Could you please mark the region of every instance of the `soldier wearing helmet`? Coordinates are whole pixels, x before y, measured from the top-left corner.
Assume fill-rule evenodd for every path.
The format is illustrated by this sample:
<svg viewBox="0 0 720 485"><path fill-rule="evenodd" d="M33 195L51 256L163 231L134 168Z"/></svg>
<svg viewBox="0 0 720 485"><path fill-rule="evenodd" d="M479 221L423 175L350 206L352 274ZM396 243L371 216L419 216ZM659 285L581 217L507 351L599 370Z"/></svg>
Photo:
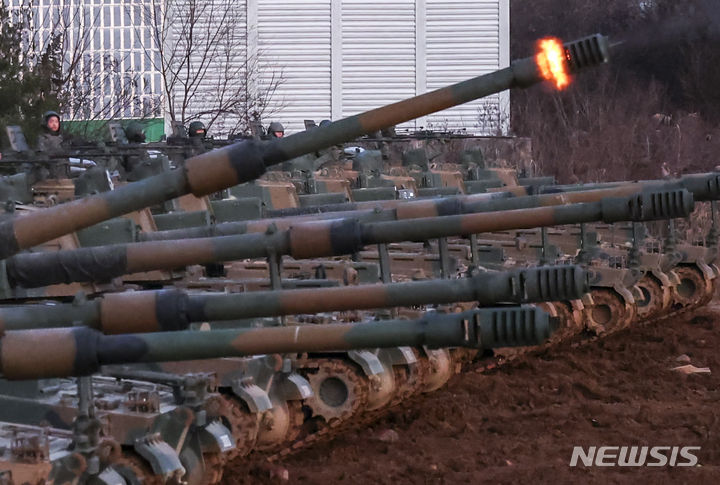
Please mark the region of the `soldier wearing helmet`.
<svg viewBox="0 0 720 485"><path fill-rule="evenodd" d="M268 128L268 135L271 139L276 138L284 138L284 129L283 125L279 122L271 122Z"/></svg>
<svg viewBox="0 0 720 485"><path fill-rule="evenodd" d="M133 143L145 143L146 137L142 124L136 121L132 121L124 129L128 142Z"/></svg>
<svg viewBox="0 0 720 485"><path fill-rule="evenodd" d="M186 156L193 156L204 152L211 148L211 144L206 145L207 135L207 129L203 122L199 121L194 121L189 124L188 134L190 145L193 147L192 152L188 152Z"/></svg>
<svg viewBox="0 0 720 485"><path fill-rule="evenodd" d="M60 115L54 111L48 111L43 114L41 126L42 132L38 138L38 151L50 153L63 151L63 137L61 133L61 122Z"/></svg>
<svg viewBox="0 0 720 485"><path fill-rule="evenodd" d="M189 126L189 138L198 138L202 140L206 139L207 131L205 125L200 121L192 121Z"/></svg>

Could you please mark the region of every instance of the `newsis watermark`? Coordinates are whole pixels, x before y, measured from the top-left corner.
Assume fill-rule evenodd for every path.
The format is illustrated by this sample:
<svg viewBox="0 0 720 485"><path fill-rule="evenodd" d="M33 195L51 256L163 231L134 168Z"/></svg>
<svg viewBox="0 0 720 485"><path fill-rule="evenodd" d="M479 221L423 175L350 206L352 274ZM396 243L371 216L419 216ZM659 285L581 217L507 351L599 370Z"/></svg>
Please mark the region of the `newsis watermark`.
<svg viewBox="0 0 720 485"><path fill-rule="evenodd" d="M674 467L692 467L698 465L698 458L696 453L702 448L698 446L594 446L584 447L574 445L569 466L576 467L580 464L586 467L663 467L667 466Z"/></svg>

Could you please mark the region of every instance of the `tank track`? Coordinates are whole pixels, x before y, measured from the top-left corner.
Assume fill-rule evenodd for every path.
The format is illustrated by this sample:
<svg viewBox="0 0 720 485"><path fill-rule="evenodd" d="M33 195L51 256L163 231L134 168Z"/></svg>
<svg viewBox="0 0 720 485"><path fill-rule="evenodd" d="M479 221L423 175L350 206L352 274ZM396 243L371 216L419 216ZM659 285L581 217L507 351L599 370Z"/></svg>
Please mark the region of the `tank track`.
<svg viewBox="0 0 720 485"><path fill-rule="evenodd" d="M528 355L541 355L549 350L563 345L573 349L591 345L608 336L621 332L629 327L654 325L687 315L711 301L705 294L702 299L691 305L680 306L667 313L647 319L638 318L636 310L632 312L633 318L629 325L623 323L603 328L601 332L592 331L592 319L584 318L585 328L578 326L572 319L567 321L566 330L561 339L553 340L538 348L524 348L512 349L507 353L464 360L458 359L453 361L454 374L469 372L483 373L500 368L511 363L515 360ZM319 444L326 443L346 433L367 427L383 417L396 406L410 402L423 394L418 387L414 392L409 392L399 400L392 400L388 405L376 410L354 413L351 419L335 420L310 430L305 427L297 439L285 443L276 451L268 452L256 451L246 458L246 466L258 467L265 463L274 463ZM713 295L718 286L718 278L713 283ZM318 360L339 360L343 357L339 355L336 359L322 358ZM592 308L586 308L583 313L591 312ZM564 313L566 320L570 311ZM414 349L416 353L422 350ZM427 362L423 366L430 366ZM564 301L559 304L565 305Z"/></svg>

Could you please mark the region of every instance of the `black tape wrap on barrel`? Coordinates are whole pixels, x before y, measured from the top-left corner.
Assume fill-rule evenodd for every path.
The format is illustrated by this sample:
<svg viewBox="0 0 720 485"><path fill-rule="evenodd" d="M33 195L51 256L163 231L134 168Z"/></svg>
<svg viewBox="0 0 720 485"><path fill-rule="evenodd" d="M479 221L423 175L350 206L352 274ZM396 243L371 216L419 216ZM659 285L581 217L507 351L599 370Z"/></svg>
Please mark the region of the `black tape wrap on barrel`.
<svg viewBox="0 0 720 485"><path fill-rule="evenodd" d="M73 371L75 376L85 376L90 375L98 371L100 366L98 358L98 352L99 340L102 335L100 332L86 327L80 327L72 330L73 337L75 341L76 348L75 359L73 365Z"/></svg>
<svg viewBox="0 0 720 485"><path fill-rule="evenodd" d="M352 254L360 250L362 246L361 226L356 219L343 219L333 222L330 232L331 244L334 255L343 255Z"/></svg>
<svg viewBox="0 0 720 485"><path fill-rule="evenodd" d="M4 257L9 255L16 254L20 249L14 233L13 220L7 220L0 223L0 257Z"/></svg>
<svg viewBox="0 0 720 485"><path fill-rule="evenodd" d="M190 324L190 317L188 313L189 297L185 292L177 290L166 290L157 292L156 301L156 317L161 331L173 331L186 330Z"/></svg>
<svg viewBox="0 0 720 485"><path fill-rule="evenodd" d="M256 140L248 140L232 147L227 155L232 166L237 173L238 183L243 183L255 180L265 173L266 169L264 161L262 146Z"/></svg>
<svg viewBox="0 0 720 485"><path fill-rule="evenodd" d="M127 261L125 248L117 247L101 247L97 248L87 248L71 251L61 251L21 254L7 259L7 274L11 285L31 288L63 283L82 282L103 282L126 273Z"/></svg>

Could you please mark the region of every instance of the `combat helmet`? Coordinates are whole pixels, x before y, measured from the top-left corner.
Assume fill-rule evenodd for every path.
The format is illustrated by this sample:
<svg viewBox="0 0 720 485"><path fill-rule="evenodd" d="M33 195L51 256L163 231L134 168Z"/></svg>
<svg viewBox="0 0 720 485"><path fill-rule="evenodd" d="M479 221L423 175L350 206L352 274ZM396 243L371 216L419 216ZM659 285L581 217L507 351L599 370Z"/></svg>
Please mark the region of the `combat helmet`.
<svg viewBox="0 0 720 485"><path fill-rule="evenodd" d="M146 136L144 132L144 128L142 124L136 121L132 121L126 126L124 130L126 135L127 140L132 143L145 143Z"/></svg>
<svg viewBox="0 0 720 485"><path fill-rule="evenodd" d="M61 124L62 126L60 114L54 110L50 110L43 113L42 118L41 127L46 131L53 134L58 134L61 130ZM59 122L59 129L55 132L50 131L47 125L48 121L52 117L57 117Z"/></svg>
<svg viewBox="0 0 720 485"><path fill-rule="evenodd" d="M194 121L189 124L189 137L194 137L205 138L207 131L205 126L203 122L199 121Z"/></svg>

